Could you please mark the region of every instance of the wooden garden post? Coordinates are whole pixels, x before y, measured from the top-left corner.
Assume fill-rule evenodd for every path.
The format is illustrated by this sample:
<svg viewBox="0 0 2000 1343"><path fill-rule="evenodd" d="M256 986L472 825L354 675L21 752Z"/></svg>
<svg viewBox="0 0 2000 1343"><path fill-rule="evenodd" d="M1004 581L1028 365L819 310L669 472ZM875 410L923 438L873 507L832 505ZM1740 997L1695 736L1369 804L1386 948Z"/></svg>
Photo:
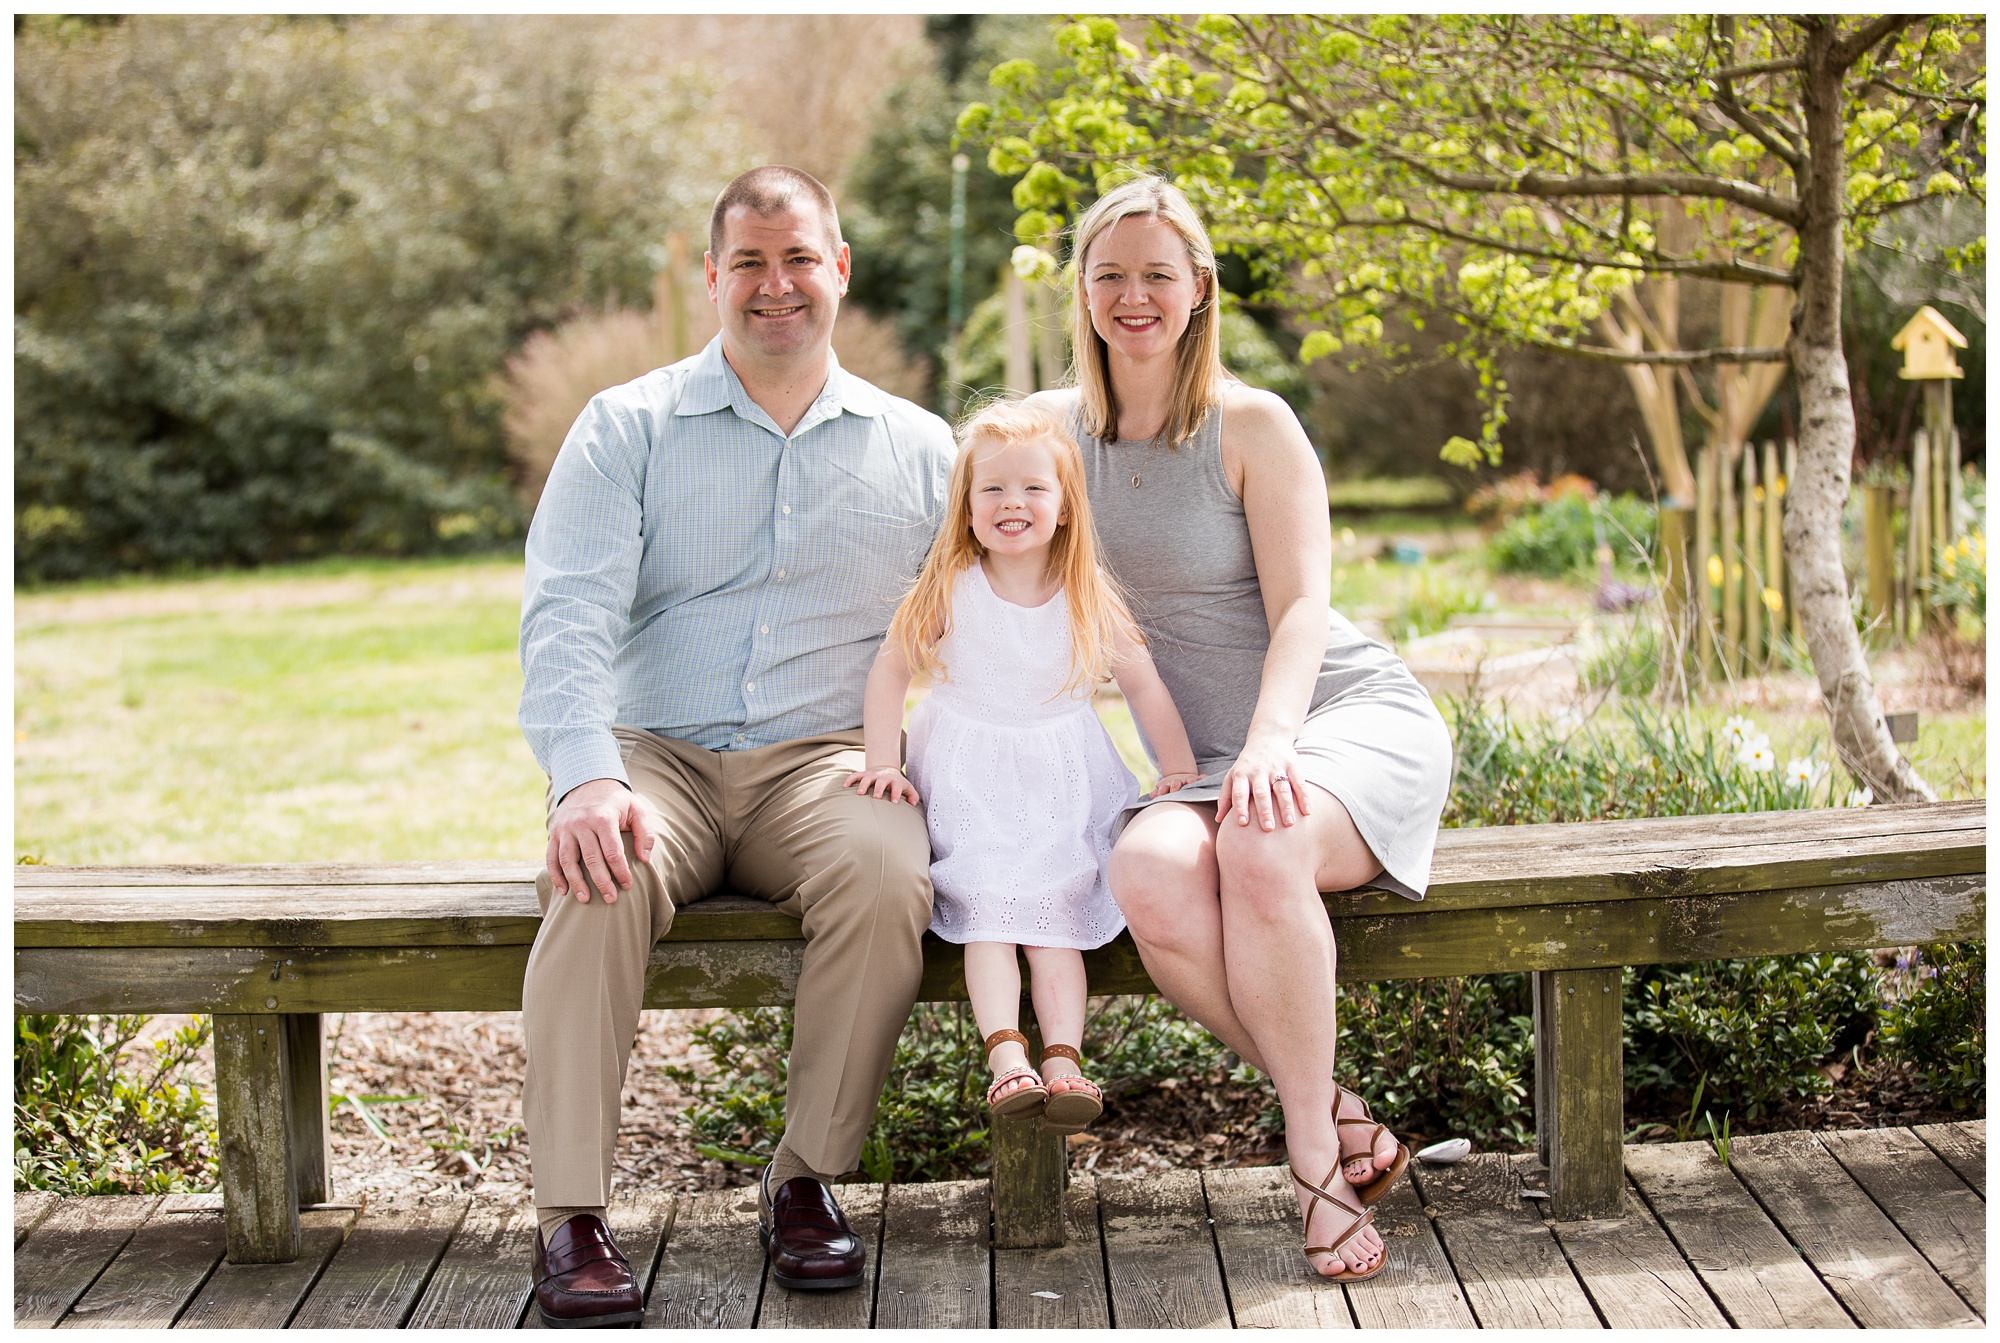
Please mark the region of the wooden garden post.
<svg viewBox="0 0 2000 1343"><path fill-rule="evenodd" d="M1791 637L1795 645L1802 650L1806 648L1796 595L1793 568L1787 565L1785 590ZM1786 496L1790 494L1790 482L1797 478L1797 441L1788 439L1785 444L1785 458L1784 477L1786 484ZM1784 510L1789 511L1790 506L1788 497ZM1783 514L1781 510L1780 523L1782 529Z"/></svg>
<svg viewBox="0 0 2000 1343"><path fill-rule="evenodd" d="M1702 448L1698 458L1694 566L1698 594L1697 650L1703 678L1715 675L1720 671L1720 660L1716 642L1716 615L1720 608L1718 600L1724 581L1721 562L1717 554L1717 473L1715 448L1711 445Z"/></svg>
<svg viewBox="0 0 2000 1343"><path fill-rule="evenodd" d="M1765 492L1758 482L1755 446L1746 442L1742 448L1742 505L1743 509L1741 598L1743 606L1743 671L1746 676L1759 674L1763 666L1762 629L1764 577L1760 554L1763 529L1762 520Z"/></svg>
<svg viewBox="0 0 2000 1343"><path fill-rule="evenodd" d="M1893 487L1885 483L1863 486L1865 506L1866 601L1871 627L1881 632L1879 637L1893 638L1896 632L1894 592Z"/></svg>
<svg viewBox="0 0 2000 1343"><path fill-rule="evenodd" d="M1668 630L1665 656L1668 663L1664 670L1671 693L1685 701L1688 696L1691 661L1696 654L1695 613L1700 609L1691 579L1688 552L1691 508L1669 502L1660 508L1658 536L1665 622Z"/></svg>
<svg viewBox="0 0 2000 1343"><path fill-rule="evenodd" d="M1763 466L1765 489L1764 505L1764 600L1768 609L1768 648L1773 655L1780 639L1787 608L1782 523L1782 501L1788 481L1779 474L1776 442L1768 442L1764 445Z"/></svg>
<svg viewBox="0 0 2000 1343"><path fill-rule="evenodd" d="M1913 587L1919 598L1913 602L1912 634L1922 627L1923 615L1932 605L1928 589L1935 548L1952 541L1956 523L1956 447L1952 419L1951 380L1964 377L1952 350L1967 348L1967 340L1931 306L1925 304L1892 339L1891 347L1905 355L1901 378L1925 382L1924 429L1915 437L1910 513Z"/></svg>
<svg viewBox="0 0 2000 1343"><path fill-rule="evenodd" d="M1722 565L1721 593L1722 609L1722 660L1725 671L1732 677L1743 675L1743 613L1740 598L1743 574L1741 551L1737 539L1739 519L1732 469L1726 453L1718 446L1716 463L1719 488L1719 547Z"/></svg>

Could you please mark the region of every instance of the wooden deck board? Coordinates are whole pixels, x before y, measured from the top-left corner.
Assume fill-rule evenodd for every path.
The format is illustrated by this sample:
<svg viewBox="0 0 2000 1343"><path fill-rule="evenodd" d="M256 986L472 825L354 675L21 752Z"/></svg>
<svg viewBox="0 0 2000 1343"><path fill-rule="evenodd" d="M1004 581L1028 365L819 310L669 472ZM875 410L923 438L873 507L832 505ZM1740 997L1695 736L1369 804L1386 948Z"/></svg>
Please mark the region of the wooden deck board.
<svg viewBox="0 0 2000 1343"><path fill-rule="evenodd" d="M1376 1225L1388 1255L1388 1265L1379 1277L1346 1286L1346 1294L1361 1329L1399 1328L1404 1329L1476 1329L1477 1323L1433 1225L1433 1219L1423 1207L1411 1180L1399 1180L1375 1206Z"/></svg>
<svg viewBox="0 0 2000 1343"><path fill-rule="evenodd" d="M763 1285L765 1257L757 1234L757 1190L745 1187L681 1196L648 1302L643 1328L749 1328L754 1324Z"/></svg>
<svg viewBox="0 0 2000 1343"><path fill-rule="evenodd" d="M1548 1227L1521 1195L1521 1169L1533 1167L1533 1157L1479 1153L1455 1165L1417 1170L1416 1179L1424 1203L1435 1212L1435 1225L1479 1325L1485 1328L1599 1328L1600 1320Z"/></svg>
<svg viewBox="0 0 2000 1343"><path fill-rule="evenodd" d="M1215 1243L1236 1328L1352 1329L1355 1323L1340 1284L1316 1274L1302 1253L1302 1229L1288 1166L1205 1171L1202 1178L1213 1223Z"/></svg>
<svg viewBox="0 0 2000 1343"><path fill-rule="evenodd" d="M1850 1175L1888 1215L1900 1231L1975 1311L1985 1316L1984 1203L1961 1179L1908 1129L1883 1129L1822 1133L1821 1140Z"/></svg>
<svg viewBox="0 0 2000 1343"><path fill-rule="evenodd" d="M770 1284L757 1233L754 1187L683 1196L657 1190L619 1195L610 1213L614 1231L648 1290L647 1327L1123 1328L1814 1327L1978 1325L1984 1313L1984 1201L1959 1168L1983 1176L1984 1121L1934 1127L1737 1138L1727 1168L1707 1143L1626 1146L1630 1209L1623 1219L1555 1224L1519 1192L1546 1177L1532 1157L1483 1154L1452 1168L1419 1166L1374 1209L1390 1262L1379 1278L1345 1286L1315 1280L1302 1256L1296 1205L1284 1167L1075 1178L1065 1198L1069 1243L1060 1249L995 1251L991 1246L985 1183L840 1187L841 1203L870 1247L869 1284L851 1291L791 1294ZM534 1223L529 1205L463 1194L303 1213L304 1252L294 1265L232 1265L220 1259L220 1227L207 1196L67 1199L17 1196L16 1327L507 1327L539 1327L527 1286Z"/></svg>
<svg viewBox="0 0 2000 1343"><path fill-rule="evenodd" d="M45 1218L14 1256L14 1323L16 1328L51 1328L90 1287L148 1217L161 1198L155 1194L66 1199Z"/></svg>
<svg viewBox="0 0 2000 1343"><path fill-rule="evenodd" d="M409 1318L408 1328L512 1328L521 1320L531 1290L530 1273L536 1233L535 1209L527 1199L502 1201L475 1195Z"/></svg>
<svg viewBox="0 0 2000 1343"><path fill-rule="evenodd" d="M873 1283L881 1264L883 1185L851 1184L836 1186L836 1199L866 1249L866 1277L862 1286L849 1290L821 1291L790 1291L778 1285L766 1270L761 1306L756 1319L757 1329L865 1329L870 1327L874 1296Z"/></svg>
<svg viewBox="0 0 2000 1343"><path fill-rule="evenodd" d="M1064 1201L1066 1244L1060 1248L996 1249L993 1253L995 1323L998 1328L1103 1329L1111 1327L1110 1309L1104 1274L1104 1256L1095 1177L1074 1175Z"/></svg>
<svg viewBox="0 0 2000 1343"><path fill-rule="evenodd" d="M1978 1324L1976 1316L1811 1133L1776 1133L1741 1137L1730 1144L1731 1165L1858 1322L1869 1328L1955 1327Z"/></svg>
<svg viewBox="0 0 2000 1343"><path fill-rule="evenodd" d="M62 1319L58 1328L167 1328L197 1293L223 1256L224 1242L219 1197L212 1195L178 1195L165 1197L98 1278Z"/></svg>
<svg viewBox="0 0 2000 1343"><path fill-rule="evenodd" d="M312 1210L301 1214L302 1244L300 1257L291 1264L219 1264L197 1296L175 1323L176 1328L283 1328L290 1321L358 1216L357 1210Z"/></svg>
<svg viewBox="0 0 2000 1343"><path fill-rule="evenodd" d="M875 1328L987 1328L992 1318L989 1189L981 1180L892 1186L886 1192L879 1273L876 1279Z"/></svg>
<svg viewBox="0 0 2000 1343"><path fill-rule="evenodd" d="M370 1204L340 1247L292 1321L292 1328L399 1328L405 1323L432 1271L468 1207L470 1199L461 1193Z"/></svg>
<svg viewBox="0 0 2000 1343"><path fill-rule="evenodd" d="M14 1244L17 1249L33 1229L55 1210L60 1201L59 1195L46 1191L17 1191L14 1195L13 1228L14 1232Z"/></svg>
<svg viewBox="0 0 2000 1343"><path fill-rule="evenodd" d="M1957 1123L1919 1126L1912 1131L1958 1174L1983 1200L1986 1186L1986 1121L1981 1119Z"/></svg>
<svg viewBox="0 0 2000 1343"><path fill-rule="evenodd" d="M1571 1266L1608 1328L1729 1328L1729 1322L1640 1197L1628 1189L1624 1218L1554 1222L1553 1230Z"/></svg>
<svg viewBox="0 0 2000 1343"><path fill-rule="evenodd" d="M1098 1186L1114 1328L1228 1329L1232 1324L1198 1172L1176 1170L1154 1175L1101 1177Z"/></svg>
<svg viewBox="0 0 2000 1343"><path fill-rule="evenodd" d="M1626 1146L1625 1169L1683 1256L1737 1328L1853 1328L1854 1322L1798 1252L1706 1142Z"/></svg>

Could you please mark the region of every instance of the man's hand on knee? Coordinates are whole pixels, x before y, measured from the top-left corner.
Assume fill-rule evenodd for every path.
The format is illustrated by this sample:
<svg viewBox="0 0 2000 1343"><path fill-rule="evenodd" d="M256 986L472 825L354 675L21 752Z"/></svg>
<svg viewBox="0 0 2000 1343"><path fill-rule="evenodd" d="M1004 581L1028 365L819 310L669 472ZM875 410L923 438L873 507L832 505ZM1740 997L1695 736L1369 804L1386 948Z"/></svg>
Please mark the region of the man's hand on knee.
<svg viewBox="0 0 2000 1343"><path fill-rule="evenodd" d="M557 895L574 894L579 901L588 903L593 887L604 894L606 903L615 903L618 890L632 888L633 876L618 835L627 829L632 833L634 852L640 861L649 860L656 837L640 798L617 779L596 779L575 787L562 798L550 819L546 865Z"/></svg>

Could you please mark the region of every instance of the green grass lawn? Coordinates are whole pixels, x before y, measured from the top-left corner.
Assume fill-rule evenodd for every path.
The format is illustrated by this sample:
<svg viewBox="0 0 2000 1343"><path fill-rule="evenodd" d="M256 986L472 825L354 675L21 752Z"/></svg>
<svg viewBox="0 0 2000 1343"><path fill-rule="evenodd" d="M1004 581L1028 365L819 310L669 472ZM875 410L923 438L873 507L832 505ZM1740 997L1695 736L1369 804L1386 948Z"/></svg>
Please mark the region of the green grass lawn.
<svg viewBox="0 0 2000 1343"><path fill-rule="evenodd" d="M514 722L521 682L516 653L521 567L517 560L341 562L178 580L130 580L17 593L15 645L15 855L64 864L500 858L534 861L541 852L544 780ZM1485 588L1470 554L1433 566L1369 565L1353 556L1336 593L1357 604L1407 610L1427 582L1444 609ZM1926 716L1910 757L1946 797L1985 794L1984 712ZM1783 760L1800 753L1826 758L1826 721L1816 710L1754 715ZM1098 704L1115 741L1145 786L1152 778L1121 700ZM1695 712L1718 727L1732 710L1709 704Z"/></svg>
<svg viewBox="0 0 2000 1343"><path fill-rule="evenodd" d="M19 594L16 606L15 852L55 864L539 857L544 780L514 722L521 682L516 650L521 572L519 561L476 562L312 566L184 581L132 582Z"/></svg>

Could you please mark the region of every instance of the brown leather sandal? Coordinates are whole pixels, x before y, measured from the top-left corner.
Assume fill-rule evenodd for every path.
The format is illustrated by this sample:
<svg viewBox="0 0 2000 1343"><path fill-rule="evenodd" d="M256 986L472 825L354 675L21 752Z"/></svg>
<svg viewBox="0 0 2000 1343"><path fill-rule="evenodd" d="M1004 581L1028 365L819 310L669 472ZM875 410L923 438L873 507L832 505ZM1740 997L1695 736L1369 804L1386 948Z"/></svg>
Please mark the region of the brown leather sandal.
<svg viewBox="0 0 2000 1343"><path fill-rule="evenodd" d="M1313 1195L1305 1214L1306 1235L1310 1236L1311 1221L1321 1200L1356 1217L1353 1223L1327 1246L1306 1245L1304 1253L1308 1258L1320 1254L1338 1255L1340 1247L1374 1222L1372 1209L1346 1202L1336 1197L1330 1190L1306 1181L1294 1171L1293 1180ZM1385 1243L1374 1266L1362 1271L1349 1271L1337 1257L1335 1262L1341 1266L1338 1271L1319 1275L1331 1281L1356 1282L1372 1278L1381 1273L1388 1263ZM1327 1185L1351 1189L1341 1172L1340 1163L1336 1162L1325 1179Z"/></svg>
<svg viewBox="0 0 2000 1343"><path fill-rule="evenodd" d="M1023 1066L996 1077L985 1095L991 1112L997 1116L1012 1119L1027 1119L1041 1115L1049 1097L1049 1093L1035 1067ZM1000 1043L1017 1042L1026 1050L1029 1042L1022 1032L1012 1029L1003 1029L985 1037L983 1044L990 1068L992 1051ZM995 1098L1003 1087L1019 1078L1033 1078L1032 1085L1019 1087L1002 1097Z"/></svg>
<svg viewBox="0 0 2000 1343"><path fill-rule="evenodd" d="M1367 1156L1342 1157L1340 1163L1342 1167L1353 1161L1373 1162L1376 1142L1380 1134L1388 1132L1396 1146L1391 1166L1365 1183L1356 1184L1348 1182L1364 1206L1372 1205L1387 1194L1397 1178L1407 1169L1411 1156L1409 1148L1384 1125L1375 1120L1366 1101L1356 1093L1345 1091L1336 1082L1333 1109L1337 1133L1340 1126L1365 1126L1373 1130L1369 1136ZM1362 1117L1341 1117L1339 1113L1342 1094L1353 1096L1361 1108ZM1340 1178L1346 1182L1344 1172Z"/></svg>
<svg viewBox="0 0 2000 1343"><path fill-rule="evenodd" d="M1080 1076L1046 1079L1048 1101L1043 1112L1042 1127L1045 1132L1058 1135L1079 1133L1103 1113L1102 1090L1088 1078ZM1082 1060L1077 1048L1059 1044L1044 1045L1042 1052L1043 1061L1052 1056L1070 1059L1081 1068Z"/></svg>

